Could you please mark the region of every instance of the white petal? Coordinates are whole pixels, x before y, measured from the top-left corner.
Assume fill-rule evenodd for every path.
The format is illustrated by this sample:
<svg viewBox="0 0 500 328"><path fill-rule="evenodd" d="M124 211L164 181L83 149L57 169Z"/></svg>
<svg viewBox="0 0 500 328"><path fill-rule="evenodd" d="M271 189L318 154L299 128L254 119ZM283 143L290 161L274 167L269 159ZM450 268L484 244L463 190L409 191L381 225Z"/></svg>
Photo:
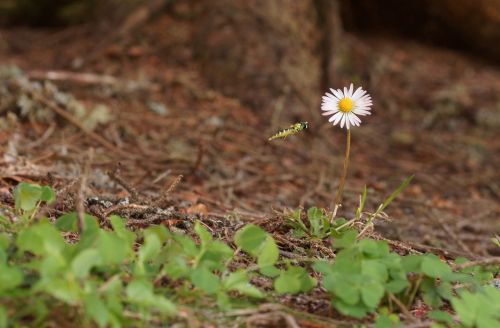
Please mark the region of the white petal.
<svg viewBox="0 0 500 328"><path fill-rule="evenodd" d="M329 116L334 114L340 111L336 110L332 110L330 111L326 111L321 114L324 116Z"/></svg>
<svg viewBox="0 0 500 328"><path fill-rule="evenodd" d="M366 116L366 115L370 115L371 113L369 111L360 109L354 109L352 112L357 115Z"/></svg>
<svg viewBox="0 0 500 328"><path fill-rule="evenodd" d="M333 122L333 126L334 125L338 124L344 113L342 112L337 113L341 115L338 115ZM336 113L335 115L337 115Z"/></svg>
<svg viewBox="0 0 500 328"><path fill-rule="evenodd" d="M352 97L353 101L355 101L362 98L363 96L366 92L367 91L364 91L360 86L354 93Z"/></svg>
<svg viewBox="0 0 500 328"><path fill-rule="evenodd" d="M329 122L334 122L333 124L335 125L336 123L333 121L338 119L336 118L340 118L342 115L342 113L341 112L337 112L337 113L333 115L333 116L329 118Z"/></svg>
<svg viewBox="0 0 500 328"><path fill-rule="evenodd" d="M345 115L347 116L346 119L346 129L349 129L350 127L351 122L350 121L350 116L349 114Z"/></svg>
<svg viewBox="0 0 500 328"><path fill-rule="evenodd" d="M333 104L324 103L323 105L322 103L321 110L324 111L329 111L337 109L337 106L331 105Z"/></svg>
<svg viewBox="0 0 500 328"><path fill-rule="evenodd" d="M332 95L335 99L339 99L339 95L338 95L337 91L332 88L330 88L330 90Z"/></svg>
<svg viewBox="0 0 500 328"><path fill-rule="evenodd" d="M342 129L346 121L346 116L348 115L343 115L341 120L340 122L340 126Z"/></svg>
<svg viewBox="0 0 500 328"><path fill-rule="evenodd" d="M358 126L360 125L361 121L354 113L352 113L352 117L353 125Z"/></svg>
<svg viewBox="0 0 500 328"><path fill-rule="evenodd" d="M354 88L353 90L353 84L351 83L350 85L348 97L351 99L352 99L353 92Z"/></svg>

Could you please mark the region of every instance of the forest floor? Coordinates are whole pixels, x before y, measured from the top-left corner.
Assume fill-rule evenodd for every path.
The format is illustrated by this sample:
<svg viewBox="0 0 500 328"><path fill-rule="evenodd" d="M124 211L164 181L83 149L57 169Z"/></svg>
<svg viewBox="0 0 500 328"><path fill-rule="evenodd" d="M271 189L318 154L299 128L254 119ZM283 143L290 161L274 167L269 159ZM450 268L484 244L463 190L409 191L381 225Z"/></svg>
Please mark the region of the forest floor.
<svg viewBox="0 0 500 328"><path fill-rule="evenodd" d="M163 194L181 174L183 179L168 196L179 212L200 216L211 229L217 229L216 222L232 217L262 225L270 232L280 232L281 214L286 209L331 206L341 171L345 138L340 129L331 126L319 114L310 120L310 128L303 134L272 142L266 139L280 127L295 123L279 121L273 113L280 110L278 101L271 98L269 108L254 110L209 88L198 70L189 41L189 25L164 16L123 39L112 33L103 37L87 26L54 31L17 28L0 30L0 87L2 91L0 102L0 192L5 195L20 181L50 184L57 190L70 190L82 173L87 176L87 196L108 199L131 197L144 204ZM435 251L439 254L475 258L500 255L490 239L500 232L500 98L500 69L461 54L401 40L378 39L346 34L344 38L348 51L342 61L335 89L353 80L364 85L374 99L373 115L366 118L361 127L353 130L351 163L341 216L352 217L364 186L368 187L367 208L374 210L407 176L416 175L410 185L387 209L388 219L376 223L376 233L420 251ZM293 239L279 244L283 250L296 248ZM13 82L12 76L29 78L26 84ZM70 210L74 203L68 202L65 209Z"/></svg>

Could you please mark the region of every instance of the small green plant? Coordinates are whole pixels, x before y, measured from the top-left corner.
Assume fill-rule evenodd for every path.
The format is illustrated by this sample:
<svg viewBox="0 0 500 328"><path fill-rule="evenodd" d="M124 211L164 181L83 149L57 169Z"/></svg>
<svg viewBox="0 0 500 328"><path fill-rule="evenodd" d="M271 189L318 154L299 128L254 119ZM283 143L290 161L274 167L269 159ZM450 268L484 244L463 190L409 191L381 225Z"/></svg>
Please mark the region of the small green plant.
<svg viewBox="0 0 500 328"><path fill-rule="evenodd" d="M24 182L20 182L14 190L13 194L15 203L15 212L10 219L0 215L0 227L7 231L12 231L20 227L28 225L33 219L42 203L50 204L55 201L55 194L51 187L45 186L41 186Z"/></svg>
<svg viewBox="0 0 500 328"><path fill-rule="evenodd" d="M500 293L497 287L484 286L476 292L464 291L459 292L457 297L451 298L451 303L459 318L462 325L468 327L486 328L493 327L498 327L500 322Z"/></svg>
<svg viewBox="0 0 500 328"><path fill-rule="evenodd" d="M281 296L321 291L316 286L322 286L330 298L333 308L348 317L361 318L376 314L375 327L397 327L401 325L397 314L411 308L419 298L435 310L429 313L430 318L443 325L465 327L492 327L500 324L499 289L488 286L497 267L489 270L472 263L463 269L455 269L433 254L401 256L391 251L387 243L364 237L346 221L330 223L331 215L317 208L310 208L306 214L310 224L296 227L312 238L333 237L332 246L336 253L335 258L329 260L310 258L282 259L274 237L256 225L248 224L237 231L232 242L215 239L202 222L195 222L194 236L171 232L163 226L154 226L134 232L127 228L125 219L115 216L108 217L110 228L101 228L94 217L86 214L84 229L76 241L69 242L62 236L78 232L76 213L66 213L52 222L44 218L16 226L16 231L0 232L0 327L21 325L40 326L52 315L62 316L84 325L106 327L167 325L178 320L181 309L224 311L251 306L259 302L273 302ZM42 201L53 201L52 197L42 196L44 187L23 187L16 190L17 214L32 217ZM451 305L455 316L439 310L442 305ZM366 195L365 191L356 217L360 218ZM453 267L460 268L467 260L458 258ZM264 286L255 282L266 280Z"/></svg>
<svg viewBox="0 0 500 328"><path fill-rule="evenodd" d="M367 230L373 226L373 221L382 215L384 211L388 206L409 184L414 176L410 176L403 181L400 185L384 202L379 205L374 213L364 213L367 195L367 189L365 185L354 217L348 221L343 217L336 218L335 213L329 214L323 209L312 207L307 210L304 221L301 209L294 211L290 214L286 215L287 224L292 228L292 235L296 238L309 238L324 239L330 237L337 237L341 236L343 231L352 228L354 224L359 222L364 218L364 227L359 234L361 236Z"/></svg>
<svg viewBox="0 0 500 328"><path fill-rule="evenodd" d="M384 242L379 242L369 239L357 240L357 231L349 230L340 238L336 239L333 245L339 251L334 262L318 262L313 266L316 271L323 274L322 285L332 296L332 303L337 310L346 315L361 318L376 310L382 300L390 294L398 294L405 290L409 285L401 259L398 255L389 251L388 245Z"/></svg>
<svg viewBox="0 0 500 328"><path fill-rule="evenodd" d="M39 186L39 185L22 182L17 185L14 191L15 207L18 214L29 217L33 215L36 211L42 202L49 204L55 202L55 194L51 187L45 186Z"/></svg>
<svg viewBox="0 0 500 328"><path fill-rule="evenodd" d="M303 238L305 237L310 238L323 239L328 237L335 231L334 229L345 222L345 220L339 219L332 223L330 218L323 209L312 207L306 211L305 223L302 217L302 210L300 209L294 211L286 217L288 225L292 226L292 235L296 238Z"/></svg>

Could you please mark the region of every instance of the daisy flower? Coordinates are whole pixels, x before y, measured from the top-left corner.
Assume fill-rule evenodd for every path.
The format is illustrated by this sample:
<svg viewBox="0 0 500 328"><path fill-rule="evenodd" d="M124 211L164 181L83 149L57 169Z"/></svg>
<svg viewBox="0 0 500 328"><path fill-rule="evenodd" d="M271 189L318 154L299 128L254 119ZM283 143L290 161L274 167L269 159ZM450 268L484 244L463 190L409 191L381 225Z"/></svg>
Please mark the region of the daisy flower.
<svg viewBox="0 0 500 328"><path fill-rule="evenodd" d="M360 126L361 121L358 115L363 116L371 114L371 110L372 102L371 97L367 92L360 87L355 91L352 82L348 90L345 86L343 91L340 89L335 90L330 88L331 93L327 92L325 94L322 98L321 110L323 111L322 115L326 116L330 116L329 121L336 125L339 123L341 128L345 126L347 130L352 126Z"/></svg>

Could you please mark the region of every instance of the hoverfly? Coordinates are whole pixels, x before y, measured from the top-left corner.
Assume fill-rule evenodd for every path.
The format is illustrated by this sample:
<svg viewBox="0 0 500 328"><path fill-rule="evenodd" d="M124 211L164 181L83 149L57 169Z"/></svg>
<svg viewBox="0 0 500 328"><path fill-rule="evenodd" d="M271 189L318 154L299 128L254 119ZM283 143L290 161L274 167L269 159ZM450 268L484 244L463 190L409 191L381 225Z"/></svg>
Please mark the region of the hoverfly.
<svg viewBox="0 0 500 328"><path fill-rule="evenodd" d="M287 128L283 129L279 131L268 139L269 141L280 138L286 138L286 137L297 133L308 128L308 122L300 122L295 124L294 124Z"/></svg>

